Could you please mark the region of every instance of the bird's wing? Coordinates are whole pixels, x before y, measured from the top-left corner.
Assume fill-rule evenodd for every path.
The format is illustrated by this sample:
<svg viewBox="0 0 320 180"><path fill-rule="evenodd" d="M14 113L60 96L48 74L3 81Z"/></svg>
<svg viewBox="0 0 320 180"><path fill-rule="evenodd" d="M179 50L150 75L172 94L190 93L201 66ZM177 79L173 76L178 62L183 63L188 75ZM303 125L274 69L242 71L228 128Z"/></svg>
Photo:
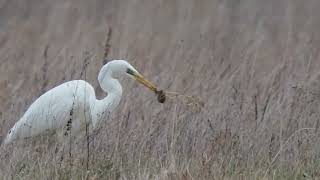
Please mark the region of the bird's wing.
<svg viewBox="0 0 320 180"><path fill-rule="evenodd" d="M72 82L65 83L52 89L41 96L32 104L22 118L20 123L21 129L23 136L32 136L40 134L47 131L59 128L66 126L70 119L75 118L73 123L77 123L78 117L76 116L81 116L80 113L85 111L84 108L90 107L89 103L86 100L91 96L92 92L87 89L85 84L81 81L70 81ZM88 98L85 98L86 95Z"/></svg>

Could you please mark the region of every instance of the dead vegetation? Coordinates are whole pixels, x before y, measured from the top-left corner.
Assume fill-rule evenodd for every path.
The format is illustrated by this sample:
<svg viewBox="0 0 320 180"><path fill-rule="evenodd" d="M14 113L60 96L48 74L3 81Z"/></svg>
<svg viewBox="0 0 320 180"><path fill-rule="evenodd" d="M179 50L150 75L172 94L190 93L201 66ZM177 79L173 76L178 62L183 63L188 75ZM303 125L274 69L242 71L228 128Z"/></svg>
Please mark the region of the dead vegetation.
<svg viewBox="0 0 320 180"><path fill-rule="evenodd" d="M117 111L108 118L97 132L73 143L70 157L67 153L61 161L62 151L61 144L55 144L54 137L46 136L1 148L0 178L7 179L100 179L283 179L319 179L320 173L319 145L320 95L319 54L320 50L319 15L320 1L276 0L251 0L235 1L229 0L141 1L104 1L100 0L86 1L30 1L0 0L0 123L0 134L3 138L8 130L34 100L43 92L65 81L78 78L85 79L94 86L98 97L106 96L99 88L96 78L104 58L113 59L128 59L149 79L166 92L165 104L158 103L156 97L132 81L122 80L124 95Z"/></svg>

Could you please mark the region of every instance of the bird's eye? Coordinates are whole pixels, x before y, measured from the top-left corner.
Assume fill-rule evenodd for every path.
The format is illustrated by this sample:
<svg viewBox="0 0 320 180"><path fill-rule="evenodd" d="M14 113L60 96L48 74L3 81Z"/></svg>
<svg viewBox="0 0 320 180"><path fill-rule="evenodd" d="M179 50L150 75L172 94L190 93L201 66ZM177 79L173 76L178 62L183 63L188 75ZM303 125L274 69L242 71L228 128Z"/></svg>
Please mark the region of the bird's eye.
<svg viewBox="0 0 320 180"><path fill-rule="evenodd" d="M134 75L136 73L134 71L128 68L127 68L126 72L131 75Z"/></svg>
<svg viewBox="0 0 320 180"><path fill-rule="evenodd" d="M8 134L12 134L10 133L13 131L9 130Z"/></svg>

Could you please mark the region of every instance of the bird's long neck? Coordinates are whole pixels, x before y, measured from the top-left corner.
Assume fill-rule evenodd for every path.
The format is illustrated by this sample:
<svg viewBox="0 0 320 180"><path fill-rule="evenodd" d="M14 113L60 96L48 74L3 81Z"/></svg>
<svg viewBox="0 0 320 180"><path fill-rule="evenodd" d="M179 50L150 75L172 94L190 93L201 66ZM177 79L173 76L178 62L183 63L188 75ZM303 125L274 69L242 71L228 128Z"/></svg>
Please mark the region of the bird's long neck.
<svg viewBox="0 0 320 180"><path fill-rule="evenodd" d="M101 100L96 100L95 104L93 108L92 119L93 117L93 127L95 128L102 120L106 119L109 114L117 107L120 102L122 94L122 87L118 80L114 78L110 75L106 75L102 84L101 82L100 85L103 90L109 94L106 97Z"/></svg>

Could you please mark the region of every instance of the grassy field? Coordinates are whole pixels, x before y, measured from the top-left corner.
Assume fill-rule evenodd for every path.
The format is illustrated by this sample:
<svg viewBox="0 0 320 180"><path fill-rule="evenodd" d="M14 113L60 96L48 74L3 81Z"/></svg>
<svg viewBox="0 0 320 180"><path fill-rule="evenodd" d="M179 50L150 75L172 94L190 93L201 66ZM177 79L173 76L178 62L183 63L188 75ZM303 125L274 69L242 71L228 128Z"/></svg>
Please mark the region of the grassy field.
<svg viewBox="0 0 320 180"><path fill-rule="evenodd" d="M57 144L54 135L44 136L0 148L0 178L5 179L320 179L320 173L320 92L320 20L320 0L303 0L166 0L153 1L139 0L77 0L38 1L0 0L0 135L2 140L11 126L21 117L31 103L44 92L64 82L74 79L84 79L94 86L99 99L105 96L97 83L97 75L105 59L126 59L161 89L195 97L194 99L180 98L169 99L165 104L158 103L154 95L133 81L121 78L124 91L123 98L118 108L102 125L98 133L90 136L90 147L88 152L86 138L79 138L75 141L69 139L63 144ZM189 105L190 101L198 103Z"/></svg>

